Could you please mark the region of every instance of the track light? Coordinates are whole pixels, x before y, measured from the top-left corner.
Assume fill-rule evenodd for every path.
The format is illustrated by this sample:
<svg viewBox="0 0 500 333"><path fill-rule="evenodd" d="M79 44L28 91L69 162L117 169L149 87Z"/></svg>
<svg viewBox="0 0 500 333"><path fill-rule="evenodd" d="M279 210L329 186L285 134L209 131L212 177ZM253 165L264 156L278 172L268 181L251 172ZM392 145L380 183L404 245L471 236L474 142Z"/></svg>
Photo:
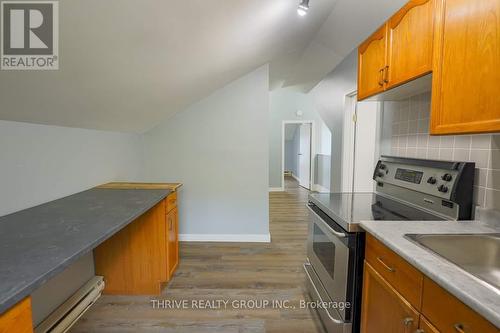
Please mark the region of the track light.
<svg viewBox="0 0 500 333"><path fill-rule="evenodd" d="M309 0L302 0L298 7L297 12L299 16L305 16L307 13L309 9Z"/></svg>

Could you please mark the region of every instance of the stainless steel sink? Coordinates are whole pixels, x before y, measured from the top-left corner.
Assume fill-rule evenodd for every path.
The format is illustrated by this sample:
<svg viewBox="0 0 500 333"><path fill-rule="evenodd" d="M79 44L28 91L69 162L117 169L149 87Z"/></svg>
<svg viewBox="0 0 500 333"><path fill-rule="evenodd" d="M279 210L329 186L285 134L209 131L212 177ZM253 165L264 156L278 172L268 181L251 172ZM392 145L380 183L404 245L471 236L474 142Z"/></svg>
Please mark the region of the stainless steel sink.
<svg viewBox="0 0 500 333"><path fill-rule="evenodd" d="M500 290L500 234L409 234L405 236L411 240L453 263L471 274L493 286Z"/></svg>

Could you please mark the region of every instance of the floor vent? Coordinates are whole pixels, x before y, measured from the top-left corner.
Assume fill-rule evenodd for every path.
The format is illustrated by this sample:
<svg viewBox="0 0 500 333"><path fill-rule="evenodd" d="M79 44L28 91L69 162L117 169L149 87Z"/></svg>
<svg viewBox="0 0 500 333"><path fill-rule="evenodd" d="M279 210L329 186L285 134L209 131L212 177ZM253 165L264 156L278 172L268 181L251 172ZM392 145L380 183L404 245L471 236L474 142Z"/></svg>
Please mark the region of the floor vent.
<svg viewBox="0 0 500 333"><path fill-rule="evenodd" d="M35 333L63 333L68 331L76 322L97 300L101 295L104 285L103 277L99 276L95 276L53 312L42 322L35 328Z"/></svg>

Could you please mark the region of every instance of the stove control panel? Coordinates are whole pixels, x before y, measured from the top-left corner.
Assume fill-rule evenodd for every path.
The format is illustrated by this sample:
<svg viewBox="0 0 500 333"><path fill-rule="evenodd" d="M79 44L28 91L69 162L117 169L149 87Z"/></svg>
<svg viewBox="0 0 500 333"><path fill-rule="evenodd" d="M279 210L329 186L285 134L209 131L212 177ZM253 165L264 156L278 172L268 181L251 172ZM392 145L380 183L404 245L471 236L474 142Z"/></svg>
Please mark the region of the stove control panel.
<svg viewBox="0 0 500 333"><path fill-rule="evenodd" d="M373 179L377 182L377 191L385 192L395 197L419 197L414 193L420 193L422 200L428 203L431 202L436 205L440 202L445 207L452 207L455 205L463 205L470 206L469 210L472 210L472 199L474 175L475 164L471 162L454 162L384 156L379 161L374 171Z"/></svg>

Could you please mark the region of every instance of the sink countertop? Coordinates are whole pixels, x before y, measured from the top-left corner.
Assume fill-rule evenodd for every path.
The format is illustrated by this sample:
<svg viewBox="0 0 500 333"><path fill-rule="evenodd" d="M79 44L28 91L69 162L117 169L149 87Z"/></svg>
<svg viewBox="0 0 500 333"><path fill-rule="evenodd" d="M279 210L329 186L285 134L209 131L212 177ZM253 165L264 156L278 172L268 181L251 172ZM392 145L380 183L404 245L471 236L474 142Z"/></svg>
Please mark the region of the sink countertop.
<svg viewBox="0 0 500 333"><path fill-rule="evenodd" d="M171 189L113 189L95 188L8 215L0 217L0 314L27 296L44 283L133 221L166 197L171 193Z"/></svg>
<svg viewBox="0 0 500 333"><path fill-rule="evenodd" d="M428 277L499 328L500 328L500 290L482 281L450 262L427 249L405 238L405 234L472 234L499 233L500 229L480 222L472 221L457 222L453 221L375 221L361 221L361 227L399 255Z"/></svg>

